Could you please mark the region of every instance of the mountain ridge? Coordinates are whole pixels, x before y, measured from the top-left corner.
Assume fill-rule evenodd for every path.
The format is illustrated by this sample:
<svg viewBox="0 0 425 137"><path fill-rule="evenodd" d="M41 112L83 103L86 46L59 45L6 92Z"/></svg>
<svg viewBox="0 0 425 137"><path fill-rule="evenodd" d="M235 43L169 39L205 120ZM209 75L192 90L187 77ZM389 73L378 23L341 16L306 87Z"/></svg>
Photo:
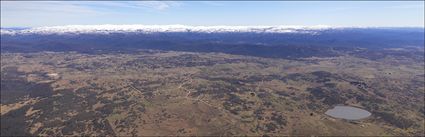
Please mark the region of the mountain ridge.
<svg viewBox="0 0 425 137"><path fill-rule="evenodd" d="M141 33L170 32L184 32L207 33L248 33L246 32L255 33L295 33L312 34L316 34L322 31L327 30L352 29L383 28L387 29L392 28L417 28L415 27L364 27L354 26L350 27L330 26L324 25L304 26L298 25L282 26L284 25L276 26L227 26L223 25L219 26L200 26L178 25L136 25L138 24L130 25L117 25L106 24L102 25L75 25L53 26L26 28L15 29L11 28L1 28L1 34L9 35L22 34L67 34L71 33L76 34L99 34L122 33Z"/></svg>

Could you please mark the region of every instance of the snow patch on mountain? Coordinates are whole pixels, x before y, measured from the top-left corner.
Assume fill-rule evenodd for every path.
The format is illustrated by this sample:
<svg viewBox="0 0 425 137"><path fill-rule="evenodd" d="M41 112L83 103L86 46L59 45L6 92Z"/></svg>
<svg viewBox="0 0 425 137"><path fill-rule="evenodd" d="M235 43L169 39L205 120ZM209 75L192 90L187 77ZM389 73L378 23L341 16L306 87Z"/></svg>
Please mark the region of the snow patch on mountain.
<svg viewBox="0 0 425 137"><path fill-rule="evenodd" d="M18 34L99 34L122 33L145 33L168 32L186 32L209 33L239 33L243 32L264 33L310 33L314 34L322 30L331 29L332 27L322 25L314 26L197 26L175 25L69 25L65 26L39 27L18 30L8 29L1 29L1 34L7 34L11 35Z"/></svg>

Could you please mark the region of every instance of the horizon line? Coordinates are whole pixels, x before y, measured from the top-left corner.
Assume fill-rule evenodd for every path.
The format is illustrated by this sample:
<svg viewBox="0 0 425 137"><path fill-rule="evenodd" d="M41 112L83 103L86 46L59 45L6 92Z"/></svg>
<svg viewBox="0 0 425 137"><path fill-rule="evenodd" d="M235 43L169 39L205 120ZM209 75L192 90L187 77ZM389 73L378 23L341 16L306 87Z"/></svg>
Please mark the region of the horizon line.
<svg viewBox="0 0 425 137"><path fill-rule="evenodd" d="M17 28L21 29L42 28L66 27L89 26L145 26L149 27L158 26L172 26L177 27L175 26L184 27L310 27L339 28L425 28L425 26L360 26L356 26L330 25L321 25L323 24L315 25L194 25L174 24L125 24L71 24L67 25L61 25L41 26L4 26L6 27L0 26L0 29Z"/></svg>

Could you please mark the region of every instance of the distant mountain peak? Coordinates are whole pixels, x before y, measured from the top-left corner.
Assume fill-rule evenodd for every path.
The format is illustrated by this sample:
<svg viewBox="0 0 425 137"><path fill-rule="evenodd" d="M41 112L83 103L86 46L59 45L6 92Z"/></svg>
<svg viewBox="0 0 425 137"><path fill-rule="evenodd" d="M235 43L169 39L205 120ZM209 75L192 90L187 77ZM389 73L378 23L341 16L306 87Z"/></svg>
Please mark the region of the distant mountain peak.
<svg viewBox="0 0 425 137"><path fill-rule="evenodd" d="M75 34L95 33L98 34L121 33L144 33L167 32L187 32L210 33L236 33L241 32L264 33L315 33L318 31L332 28L333 27L323 25L311 26L198 26L176 25L111 25L108 24L104 25L70 25L62 26L40 27L31 28L23 29L9 29L1 28L1 34L31 34L35 33L48 34L66 34L70 33Z"/></svg>

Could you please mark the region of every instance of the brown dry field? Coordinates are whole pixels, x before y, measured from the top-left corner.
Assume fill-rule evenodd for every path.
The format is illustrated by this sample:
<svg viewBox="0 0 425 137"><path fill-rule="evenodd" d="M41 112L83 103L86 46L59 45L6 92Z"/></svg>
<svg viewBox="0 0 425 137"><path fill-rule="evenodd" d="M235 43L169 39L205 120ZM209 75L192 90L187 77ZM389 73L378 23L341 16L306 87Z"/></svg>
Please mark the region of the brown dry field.
<svg viewBox="0 0 425 137"><path fill-rule="evenodd" d="M424 135L424 63L406 58L388 57L375 60L348 55L335 57L321 58L315 57L296 60L264 58L216 53L204 53L161 51L141 51L137 53L84 54L73 52L7 53L1 53L1 129L2 135L99 135L126 136L211 135L223 136L234 135L333 135L337 136L350 135L358 136L385 135ZM372 116L365 119L353 121L333 118L324 114L326 110L341 104L359 107L371 112Z"/></svg>

